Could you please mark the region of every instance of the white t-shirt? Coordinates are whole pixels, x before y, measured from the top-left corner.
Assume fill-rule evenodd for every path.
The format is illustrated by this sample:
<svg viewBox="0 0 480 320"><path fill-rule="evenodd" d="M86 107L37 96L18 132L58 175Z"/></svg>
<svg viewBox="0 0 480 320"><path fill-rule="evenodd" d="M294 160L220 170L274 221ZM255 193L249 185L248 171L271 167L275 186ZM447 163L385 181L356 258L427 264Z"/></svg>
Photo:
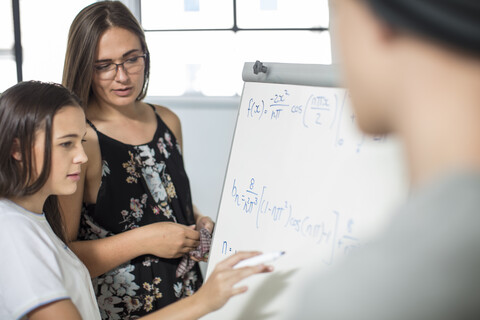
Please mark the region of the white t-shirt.
<svg viewBox="0 0 480 320"><path fill-rule="evenodd" d="M28 313L43 305L62 299L71 299L85 320L101 319L88 270L72 251L54 234L44 215L36 214L28 211L8 200L2 199L0 203L0 253L1 257L0 268L0 319L18 319L25 318Z"/></svg>

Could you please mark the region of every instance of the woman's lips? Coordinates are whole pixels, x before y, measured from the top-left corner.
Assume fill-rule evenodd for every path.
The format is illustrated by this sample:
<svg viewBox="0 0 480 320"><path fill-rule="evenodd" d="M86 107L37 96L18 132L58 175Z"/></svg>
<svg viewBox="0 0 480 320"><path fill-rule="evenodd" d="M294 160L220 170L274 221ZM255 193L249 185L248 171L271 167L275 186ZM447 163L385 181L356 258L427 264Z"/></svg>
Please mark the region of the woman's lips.
<svg viewBox="0 0 480 320"><path fill-rule="evenodd" d="M123 97L130 95L133 89L130 87L126 88L120 89L114 89L113 92L115 94L118 96Z"/></svg>
<svg viewBox="0 0 480 320"><path fill-rule="evenodd" d="M80 179L80 173L75 173L67 175L68 178L74 181L79 181Z"/></svg>

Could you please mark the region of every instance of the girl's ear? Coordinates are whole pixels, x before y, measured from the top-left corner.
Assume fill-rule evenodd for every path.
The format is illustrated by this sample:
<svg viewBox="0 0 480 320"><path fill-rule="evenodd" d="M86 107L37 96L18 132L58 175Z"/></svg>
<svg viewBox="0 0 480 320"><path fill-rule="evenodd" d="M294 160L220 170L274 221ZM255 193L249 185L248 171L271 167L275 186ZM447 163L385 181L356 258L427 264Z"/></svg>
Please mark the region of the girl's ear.
<svg viewBox="0 0 480 320"><path fill-rule="evenodd" d="M12 145L11 155L15 160L19 161L23 160L22 159L20 148L20 142L18 138L15 138Z"/></svg>

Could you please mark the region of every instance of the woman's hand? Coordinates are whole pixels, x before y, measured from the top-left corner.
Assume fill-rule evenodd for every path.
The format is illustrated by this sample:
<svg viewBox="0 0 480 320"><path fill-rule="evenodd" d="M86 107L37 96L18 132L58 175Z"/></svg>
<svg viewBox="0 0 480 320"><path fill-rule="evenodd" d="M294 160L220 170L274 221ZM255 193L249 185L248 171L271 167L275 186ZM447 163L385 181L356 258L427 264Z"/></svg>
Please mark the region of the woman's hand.
<svg viewBox="0 0 480 320"><path fill-rule="evenodd" d="M214 224L213 220L210 217L201 215L197 213L197 216L196 225L192 226L196 229L195 230L199 231L203 228L205 228L211 235L213 232ZM206 262L208 261L208 253L205 257L199 258L196 257L192 255L189 257L193 260L199 262L201 261Z"/></svg>
<svg viewBox="0 0 480 320"><path fill-rule="evenodd" d="M218 263L210 277L196 293L169 305L153 313L150 313L141 319L168 319L173 320L198 319L209 313L218 309L224 305L232 296L245 292L247 289L245 286L234 288L234 285L243 279L254 274L264 272L269 272L273 270L271 266L260 265L233 269L233 266L243 259L249 258L259 254L259 252L240 252Z"/></svg>
<svg viewBox="0 0 480 320"><path fill-rule="evenodd" d="M262 264L255 266L233 269L233 266L242 260L258 255L261 252L239 252L218 263L208 279L194 296L197 296L199 307L204 308L206 312L212 312L222 307L231 297L244 292L247 290L247 286L234 287L238 282L254 274L269 272L273 271L273 267L264 265Z"/></svg>
<svg viewBox="0 0 480 320"><path fill-rule="evenodd" d="M196 230L198 231L204 228L208 230L211 235L213 232L214 227L214 223L212 219L208 216L201 215L196 221Z"/></svg>
<svg viewBox="0 0 480 320"><path fill-rule="evenodd" d="M158 222L142 227L146 237L142 242L141 245L145 246L146 254L152 254L164 258L178 258L187 253L196 249L199 245L200 233L192 228L184 225L171 222Z"/></svg>

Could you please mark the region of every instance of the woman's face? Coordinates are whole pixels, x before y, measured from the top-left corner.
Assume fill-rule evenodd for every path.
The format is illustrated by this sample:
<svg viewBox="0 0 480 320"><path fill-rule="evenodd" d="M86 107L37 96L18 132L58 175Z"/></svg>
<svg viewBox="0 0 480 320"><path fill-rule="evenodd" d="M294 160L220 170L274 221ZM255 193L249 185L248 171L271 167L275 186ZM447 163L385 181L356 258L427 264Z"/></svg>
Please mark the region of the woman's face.
<svg viewBox="0 0 480 320"><path fill-rule="evenodd" d="M82 142L86 132L86 124L85 115L82 109L77 106L67 106L59 110L55 115L53 119L52 132L51 165L50 175L42 190L45 194L66 195L73 194L77 188L77 183L80 179L81 165L88 160L83 148ZM42 171L45 148L45 130L39 130L36 135L34 147L35 167L37 176Z"/></svg>
<svg viewBox="0 0 480 320"><path fill-rule="evenodd" d="M92 87L95 99L98 103L118 107L133 104L141 93L144 81L144 76L145 60L140 41L138 37L133 33L125 29L117 27L112 27L103 33L99 39L94 61L94 70L92 82ZM124 65L115 67L115 64L125 63Z"/></svg>

